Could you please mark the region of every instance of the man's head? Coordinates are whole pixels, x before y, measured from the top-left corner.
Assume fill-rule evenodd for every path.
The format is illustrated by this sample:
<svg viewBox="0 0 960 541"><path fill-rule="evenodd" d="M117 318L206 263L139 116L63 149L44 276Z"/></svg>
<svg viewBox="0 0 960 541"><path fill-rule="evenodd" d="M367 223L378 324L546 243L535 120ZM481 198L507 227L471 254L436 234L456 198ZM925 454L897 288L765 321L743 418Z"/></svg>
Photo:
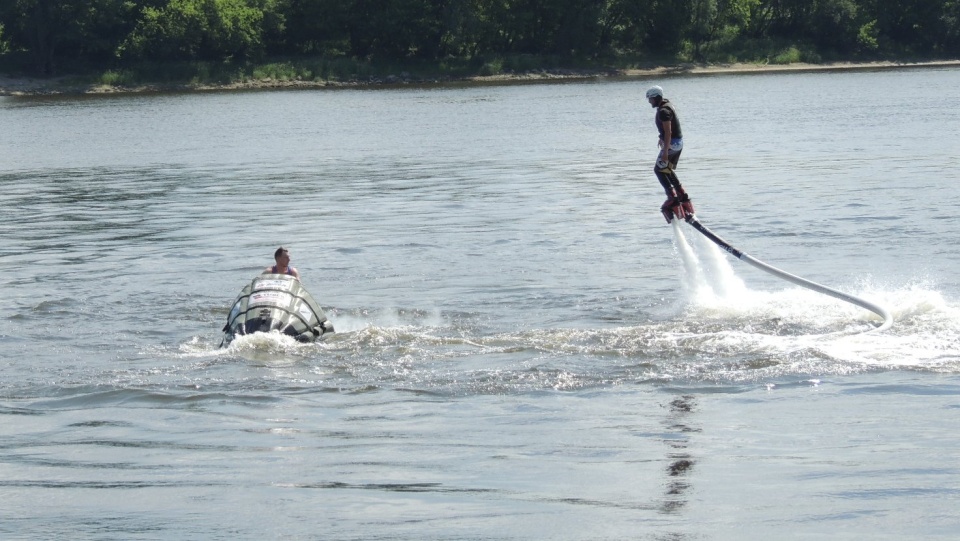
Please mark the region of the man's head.
<svg viewBox="0 0 960 541"><path fill-rule="evenodd" d="M653 86L646 91L646 96L648 100L652 107L656 107L660 104L663 99L663 89L659 86Z"/></svg>
<svg viewBox="0 0 960 541"><path fill-rule="evenodd" d="M286 265L290 261L289 254L287 249L283 247L279 247L275 252L274 256L275 260L278 264Z"/></svg>

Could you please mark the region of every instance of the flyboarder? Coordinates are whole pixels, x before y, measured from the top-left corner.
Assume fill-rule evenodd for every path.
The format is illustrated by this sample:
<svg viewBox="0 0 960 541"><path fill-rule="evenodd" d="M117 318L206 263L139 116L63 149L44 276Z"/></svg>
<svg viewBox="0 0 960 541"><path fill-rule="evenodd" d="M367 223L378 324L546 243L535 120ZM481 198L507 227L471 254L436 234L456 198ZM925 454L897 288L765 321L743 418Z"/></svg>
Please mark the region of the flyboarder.
<svg viewBox="0 0 960 541"><path fill-rule="evenodd" d="M655 117L655 123L659 133L659 151L654 169L655 174L665 191L667 198L660 209L668 223L672 222L673 218L688 219L694 215L694 208L688 195L684 190L675 172L683 147L683 141L680 123L677 113L670 101L663 96L663 89L659 86L654 86L646 91L646 96L651 106L657 110Z"/></svg>

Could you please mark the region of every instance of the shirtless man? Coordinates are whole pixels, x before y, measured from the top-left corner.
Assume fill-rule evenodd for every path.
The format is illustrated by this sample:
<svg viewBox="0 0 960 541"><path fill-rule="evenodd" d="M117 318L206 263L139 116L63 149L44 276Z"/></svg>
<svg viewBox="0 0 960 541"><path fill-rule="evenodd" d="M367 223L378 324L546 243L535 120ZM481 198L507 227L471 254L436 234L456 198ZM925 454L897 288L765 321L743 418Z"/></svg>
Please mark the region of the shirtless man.
<svg viewBox="0 0 960 541"><path fill-rule="evenodd" d="M290 266L290 257L289 252L285 247L281 247L276 250L274 255L276 263L276 265L266 268L263 272L263 274L285 274L293 276L299 280L300 279L300 275L296 268Z"/></svg>

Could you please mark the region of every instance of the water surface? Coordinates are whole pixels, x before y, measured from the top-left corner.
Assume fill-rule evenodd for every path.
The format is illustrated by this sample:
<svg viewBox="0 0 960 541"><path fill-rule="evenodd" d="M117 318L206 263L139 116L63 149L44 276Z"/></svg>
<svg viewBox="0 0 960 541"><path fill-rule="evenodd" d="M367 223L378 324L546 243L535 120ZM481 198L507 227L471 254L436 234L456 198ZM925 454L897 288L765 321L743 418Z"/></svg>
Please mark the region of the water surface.
<svg viewBox="0 0 960 541"><path fill-rule="evenodd" d="M959 149L960 69L808 73L445 89L299 91L0 99L0 279L7 299L0 329L0 495L0 534L10 539L772 539L956 539L960 394ZM680 173L702 221L740 249L780 268L883 305L895 316L892 330L870 334L878 319L862 309L777 280L720 253L686 225L668 226L657 211L663 197L651 171L657 135L642 91L655 81L678 106L686 138ZM278 245L288 246L306 285L324 306L339 332L322 343L303 345L272 336L250 337L219 350L220 331L234 296L266 265Z"/></svg>

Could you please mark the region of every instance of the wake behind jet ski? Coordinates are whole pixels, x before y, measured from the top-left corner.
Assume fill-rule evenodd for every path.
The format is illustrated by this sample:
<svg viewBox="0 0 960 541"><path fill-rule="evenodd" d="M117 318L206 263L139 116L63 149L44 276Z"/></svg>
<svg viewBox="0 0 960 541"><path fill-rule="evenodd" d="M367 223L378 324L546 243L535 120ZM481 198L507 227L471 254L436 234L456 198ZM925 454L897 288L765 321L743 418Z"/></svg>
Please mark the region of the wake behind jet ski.
<svg viewBox="0 0 960 541"><path fill-rule="evenodd" d="M327 319L319 304L293 275L268 273L257 276L249 285L245 286L233 304L223 329L224 335L221 347L228 345L238 336L256 333L276 331L292 337L301 342L313 342L324 335L334 332L333 324Z"/></svg>

